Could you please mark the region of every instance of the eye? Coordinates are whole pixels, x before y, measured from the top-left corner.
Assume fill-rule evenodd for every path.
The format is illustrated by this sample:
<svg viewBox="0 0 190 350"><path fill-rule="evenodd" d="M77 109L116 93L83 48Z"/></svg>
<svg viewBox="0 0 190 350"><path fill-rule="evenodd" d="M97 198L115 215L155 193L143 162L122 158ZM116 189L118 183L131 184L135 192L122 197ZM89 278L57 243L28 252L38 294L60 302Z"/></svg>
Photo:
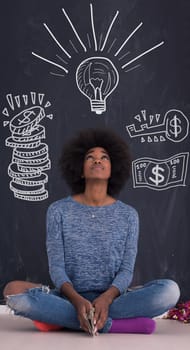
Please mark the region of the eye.
<svg viewBox="0 0 190 350"><path fill-rule="evenodd" d="M90 154L85 156L85 160L92 160L93 158L94 157Z"/></svg>
<svg viewBox="0 0 190 350"><path fill-rule="evenodd" d="M106 155L104 155L100 158L103 160L110 160L109 156L105 154Z"/></svg>

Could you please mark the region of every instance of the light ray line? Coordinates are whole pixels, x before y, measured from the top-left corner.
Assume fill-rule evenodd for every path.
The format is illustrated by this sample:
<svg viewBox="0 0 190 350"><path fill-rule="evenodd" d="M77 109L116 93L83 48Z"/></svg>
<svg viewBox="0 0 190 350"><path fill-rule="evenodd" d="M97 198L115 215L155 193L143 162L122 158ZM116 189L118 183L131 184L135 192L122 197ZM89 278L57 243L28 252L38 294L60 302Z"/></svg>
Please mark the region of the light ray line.
<svg viewBox="0 0 190 350"><path fill-rule="evenodd" d="M8 102L11 109L14 110L15 109L14 104L14 103L13 99L12 94L7 94L6 97Z"/></svg>
<svg viewBox="0 0 190 350"><path fill-rule="evenodd" d="M87 38L89 46L89 48L91 48L91 44L89 34L87 32Z"/></svg>
<svg viewBox="0 0 190 350"><path fill-rule="evenodd" d="M5 116L9 117L9 113L7 108L4 108L2 112ZM7 121L3 122L5 123L4 127L5 126L10 122L5 122Z"/></svg>
<svg viewBox="0 0 190 350"><path fill-rule="evenodd" d="M17 106L20 108L21 103L19 94L18 96L14 96Z"/></svg>
<svg viewBox="0 0 190 350"><path fill-rule="evenodd" d="M93 8L92 4L90 4L90 8L91 18L92 29L94 41L95 49L96 52L97 50L97 41L95 31L94 25L93 12Z"/></svg>
<svg viewBox="0 0 190 350"><path fill-rule="evenodd" d="M28 103L28 95L22 95L24 102L25 105L29 104Z"/></svg>
<svg viewBox="0 0 190 350"><path fill-rule="evenodd" d="M71 56L62 46L56 38L49 28L46 23L42 23L44 24L44 26L49 33L50 35L56 43L66 55L70 58L71 58Z"/></svg>
<svg viewBox="0 0 190 350"><path fill-rule="evenodd" d="M85 52L87 51L86 47L80 38L75 28L66 12L64 8L62 8L62 10L64 14L72 28L76 36L79 41Z"/></svg>
<svg viewBox="0 0 190 350"><path fill-rule="evenodd" d="M108 29L104 42L101 48L101 51L105 50L104 49L109 35L112 27L119 13L119 11L116 11L116 13Z"/></svg>
<svg viewBox="0 0 190 350"><path fill-rule="evenodd" d="M44 107L46 108L51 106L51 105L50 101L47 101Z"/></svg>
<svg viewBox="0 0 190 350"><path fill-rule="evenodd" d="M140 64L137 65L123 72L125 72L126 73L135 69L139 67L140 66L142 65Z"/></svg>
<svg viewBox="0 0 190 350"><path fill-rule="evenodd" d="M62 66L56 63L41 56L33 52L32 51L32 55L33 55L41 59L42 60L43 60L51 64L60 68L66 72L67 74L68 72L69 71Z"/></svg>
<svg viewBox="0 0 190 350"><path fill-rule="evenodd" d="M115 56L117 56L124 46L135 33L142 25L143 23L142 21L134 30L127 38L123 43L116 53L115 52Z"/></svg>
<svg viewBox="0 0 190 350"><path fill-rule="evenodd" d="M141 57L145 55L151 51L155 49L164 44L164 41L161 42L153 47L147 50L141 54L130 61L121 67L123 69L128 65L135 61Z"/></svg>
<svg viewBox="0 0 190 350"><path fill-rule="evenodd" d="M75 46L71 40L69 40L70 43L76 53L78 53L78 51Z"/></svg>
<svg viewBox="0 0 190 350"><path fill-rule="evenodd" d="M32 103L35 104L36 102L36 92L30 92Z"/></svg>
<svg viewBox="0 0 190 350"><path fill-rule="evenodd" d="M62 57L57 54L56 53L56 57L58 57L63 63L68 65L68 62L63 59Z"/></svg>
<svg viewBox="0 0 190 350"><path fill-rule="evenodd" d="M45 116L51 120L53 119L53 114L50 114Z"/></svg>
<svg viewBox="0 0 190 350"><path fill-rule="evenodd" d="M103 38L103 34L101 32L100 36L99 43L98 47L100 51L102 39Z"/></svg>
<svg viewBox="0 0 190 350"><path fill-rule="evenodd" d="M40 105L42 105L45 94L41 93L38 93L38 98Z"/></svg>
<svg viewBox="0 0 190 350"><path fill-rule="evenodd" d="M129 50L128 52L124 54L124 55L117 59L120 61L121 60L126 56L131 53Z"/></svg>
<svg viewBox="0 0 190 350"><path fill-rule="evenodd" d="M57 74L53 72L51 72L49 73L56 76L65 77L65 75Z"/></svg>
<svg viewBox="0 0 190 350"><path fill-rule="evenodd" d="M109 48L107 52L108 54L110 52L117 39L115 38Z"/></svg>

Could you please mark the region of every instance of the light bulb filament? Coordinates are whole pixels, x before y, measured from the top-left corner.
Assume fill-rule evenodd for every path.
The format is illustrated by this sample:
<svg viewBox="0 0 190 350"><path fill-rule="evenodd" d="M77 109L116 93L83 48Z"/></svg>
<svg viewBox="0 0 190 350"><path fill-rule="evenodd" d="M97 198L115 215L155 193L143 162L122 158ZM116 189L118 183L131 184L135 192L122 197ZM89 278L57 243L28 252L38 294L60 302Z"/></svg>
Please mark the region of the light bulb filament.
<svg viewBox="0 0 190 350"><path fill-rule="evenodd" d="M90 85L93 87L94 91L94 96L95 100L100 100L101 102L102 98L102 91L101 89L103 84L103 80L98 78L92 78L88 81L90 81Z"/></svg>

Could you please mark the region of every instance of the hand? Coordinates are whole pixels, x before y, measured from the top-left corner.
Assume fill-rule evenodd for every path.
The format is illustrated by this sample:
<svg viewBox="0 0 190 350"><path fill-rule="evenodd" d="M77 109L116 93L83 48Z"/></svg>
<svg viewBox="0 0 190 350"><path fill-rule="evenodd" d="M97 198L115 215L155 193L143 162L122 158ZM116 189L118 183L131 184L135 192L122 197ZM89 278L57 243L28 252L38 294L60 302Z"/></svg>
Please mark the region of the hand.
<svg viewBox="0 0 190 350"><path fill-rule="evenodd" d="M95 309L94 319L95 323L96 331L97 331L103 328L108 317L108 314L110 302L106 296L102 294L92 302L92 304Z"/></svg>
<svg viewBox="0 0 190 350"><path fill-rule="evenodd" d="M89 313L90 311L93 307L91 303L86 299L82 297L80 297L75 301L74 305L76 309L78 318L79 319L81 330L82 328L85 332L89 333L88 323L86 319L86 317Z"/></svg>
<svg viewBox="0 0 190 350"><path fill-rule="evenodd" d="M88 323L86 319L86 315L88 315L90 311L93 307L91 303L86 299L81 296L73 287L71 283L67 282L65 282L61 287L61 292L68 298L75 308L77 312L78 317L80 324L81 329L89 333Z"/></svg>

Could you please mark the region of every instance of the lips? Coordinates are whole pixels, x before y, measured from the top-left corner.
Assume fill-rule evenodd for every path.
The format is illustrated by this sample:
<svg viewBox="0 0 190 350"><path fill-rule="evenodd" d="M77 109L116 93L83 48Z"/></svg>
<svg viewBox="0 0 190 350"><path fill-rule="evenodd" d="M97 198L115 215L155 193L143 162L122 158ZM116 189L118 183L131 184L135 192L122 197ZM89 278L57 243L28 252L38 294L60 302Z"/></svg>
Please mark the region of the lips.
<svg viewBox="0 0 190 350"><path fill-rule="evenodd" d="M92 171L94 168L95 170L98 169L103 170L104 169L103 166L99 165L95 165L91 167Z"/></svg>

